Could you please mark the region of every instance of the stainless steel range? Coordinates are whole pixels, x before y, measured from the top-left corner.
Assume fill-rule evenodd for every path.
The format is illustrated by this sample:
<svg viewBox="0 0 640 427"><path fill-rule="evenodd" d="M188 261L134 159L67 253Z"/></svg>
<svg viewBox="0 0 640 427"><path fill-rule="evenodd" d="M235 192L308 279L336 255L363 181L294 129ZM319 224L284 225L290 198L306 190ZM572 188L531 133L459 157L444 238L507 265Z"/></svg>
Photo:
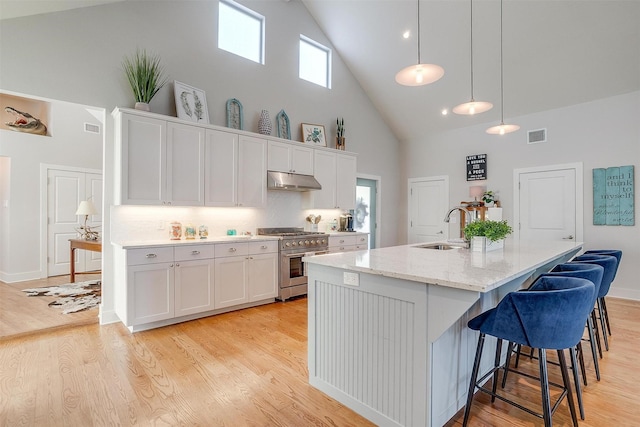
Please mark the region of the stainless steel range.
<svg viewBox="0 0 640 427"><path fill-rule="evenodd" d="M306 255L318 255L328 253L328 247L329 235L321 232L312 232L306 231L302 228L260 228L256 230L258 235L278 236L281 238L279 246L280 266L280 270L279 293L278 298L283 301L295 296L307 294L307 278L304 264L301 259Z"/></svg>

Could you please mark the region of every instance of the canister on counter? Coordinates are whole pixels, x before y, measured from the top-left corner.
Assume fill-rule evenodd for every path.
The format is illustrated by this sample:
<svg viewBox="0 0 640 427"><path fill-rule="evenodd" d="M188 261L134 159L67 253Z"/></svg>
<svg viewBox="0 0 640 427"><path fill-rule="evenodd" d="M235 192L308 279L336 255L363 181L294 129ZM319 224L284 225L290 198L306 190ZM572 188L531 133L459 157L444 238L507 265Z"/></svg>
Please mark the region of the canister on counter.
<svg viewBox="0 0 640 427"><path fill-rule="evenodd" d="M170 223L170 239L173 240L180 240L182 236L182 225L179 221L174 221Z"/></svg>
<svg viewBox="0 0 640 427"><path fill-rule="evenodd" d="M198 230L200 239L207 239L208 237L208 226L206 225L200 225Z"/></svg>
<svg viewBox="0 0 640 427"><path fill-rule="evenodd" d="M185 228L185 238L188 239L195 239L196 235L196 229L194 225L190 223L188 223Z"/></svg>

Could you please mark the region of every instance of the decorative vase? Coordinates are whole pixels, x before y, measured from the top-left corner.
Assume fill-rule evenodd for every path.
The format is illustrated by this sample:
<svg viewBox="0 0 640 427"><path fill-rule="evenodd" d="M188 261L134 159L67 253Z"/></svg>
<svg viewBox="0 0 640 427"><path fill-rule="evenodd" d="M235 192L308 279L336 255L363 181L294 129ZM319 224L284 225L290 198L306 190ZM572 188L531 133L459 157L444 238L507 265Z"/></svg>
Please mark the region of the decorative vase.
<svg viewBox="0 0 640 427"><path fill-rule="evenodd" d="M134 108L138 110L150 112L149 104L148 103L140 102L136 102Z"/></svg>
<svg viewBox="0 0 640 427"><path fill-rule="evenodd" d="M336 149L345 151L345 143L346 145L345 137L336 137Z"/></svg>
<svg viewBox="0 0 640 427"><path fill-rule="evenodd" d="M492 241L483 236L472 236L470 247L472 252L485 252L497 250L504 248L504 239Z"/></svg>
<svg viewBox="0 0 640 427"><path fill-rule="evenodd" d="M269 112L266 110L262 110L260 116L258 124L258 130L260 134L267 135L271 135L272 129L272 124L270 119Z"/></svg>

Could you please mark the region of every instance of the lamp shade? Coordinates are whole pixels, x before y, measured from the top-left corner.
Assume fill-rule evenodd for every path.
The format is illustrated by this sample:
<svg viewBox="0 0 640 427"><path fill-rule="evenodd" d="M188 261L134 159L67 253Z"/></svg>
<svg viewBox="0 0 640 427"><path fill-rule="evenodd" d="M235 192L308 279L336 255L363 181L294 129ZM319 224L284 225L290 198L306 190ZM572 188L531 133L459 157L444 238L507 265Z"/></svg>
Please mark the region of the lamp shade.
<svg viewBox="0 0 640 427"><path fill-rule="evenodd" d="M396 82L405 86L418 86L430 84L440 79L444 74L444 70L441 66L433 64L415 64L407 67L398 72L395 77Z"/></svg>
<svg viewBox="0 0 640 427"><path fill-rule="evenodd" d="M469 189L469 195L470 197L479 198L483 196L485 189L485 187L481 186L471 186Z"/></svg>
<svg viewBox="0 0 640 427"><path fill-rule="evenodd" d="M81 201L81 202L75 214L78 215L93 215L98 213L98 212L94 205L90 200L85 200L87 201Z"/></svg>

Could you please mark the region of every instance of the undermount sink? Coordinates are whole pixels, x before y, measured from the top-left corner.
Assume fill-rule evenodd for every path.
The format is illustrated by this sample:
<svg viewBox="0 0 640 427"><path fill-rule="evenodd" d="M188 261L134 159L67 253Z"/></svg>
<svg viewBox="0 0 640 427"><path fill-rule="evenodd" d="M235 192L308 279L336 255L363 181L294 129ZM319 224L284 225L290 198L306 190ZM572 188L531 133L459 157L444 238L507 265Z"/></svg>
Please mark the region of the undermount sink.
<svg viewBox="0 0 640 427"><path fill-rule="evenodd" d="M415 246L416 248L420 248L438 250L449 250L459 248L461 248L461 246L456 246L443 243L427 243L429 244L424 244Z"/></svg>

